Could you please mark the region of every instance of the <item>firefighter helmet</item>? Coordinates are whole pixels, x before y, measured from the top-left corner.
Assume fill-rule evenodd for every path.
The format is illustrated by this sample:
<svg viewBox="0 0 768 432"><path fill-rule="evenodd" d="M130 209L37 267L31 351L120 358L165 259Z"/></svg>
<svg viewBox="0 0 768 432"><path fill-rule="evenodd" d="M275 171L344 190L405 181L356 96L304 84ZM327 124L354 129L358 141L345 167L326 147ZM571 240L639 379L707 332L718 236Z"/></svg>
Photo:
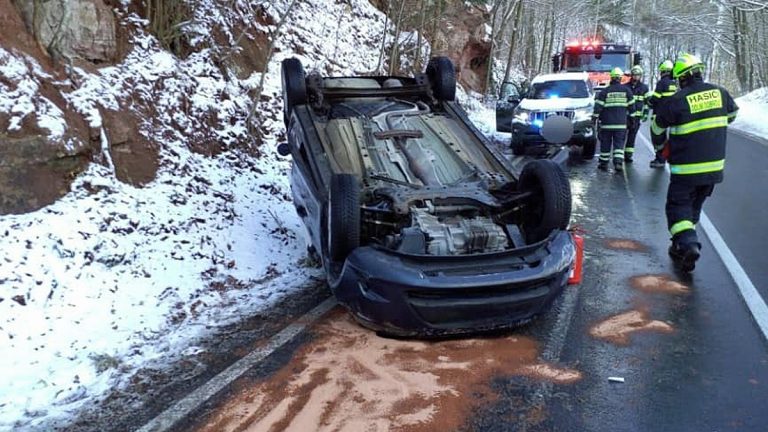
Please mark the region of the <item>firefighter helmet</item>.
<svg viewBox="0 0 768 432"><path fill-rule="evenodd" d="M616 67L610 71L609 75L611 79L618 78L620 78L623 74L622 68Z"/></svg>
<svg viewBox="0 0 768 432"><path fill-rule="evenodd" d="M640 75L642 76L644 72L641 66L640 65L636 65L631 68L631 74L634 75Z"/></svg>
<svg viewBox="0 0 768 432"><path fill-rule="evenodd" d="M677 79L682 76L697 71L701 71L705 68L703 62L696 56L689 53L681 53L676 60L673 69L673 78Z"/></svg>
<svg viewBox="0 0 768 432"><path fill-rule="evenodd" d="M673 69L673 64L671 60L665 60L659 64L658 68L659 72L671 72Z"/></svg>

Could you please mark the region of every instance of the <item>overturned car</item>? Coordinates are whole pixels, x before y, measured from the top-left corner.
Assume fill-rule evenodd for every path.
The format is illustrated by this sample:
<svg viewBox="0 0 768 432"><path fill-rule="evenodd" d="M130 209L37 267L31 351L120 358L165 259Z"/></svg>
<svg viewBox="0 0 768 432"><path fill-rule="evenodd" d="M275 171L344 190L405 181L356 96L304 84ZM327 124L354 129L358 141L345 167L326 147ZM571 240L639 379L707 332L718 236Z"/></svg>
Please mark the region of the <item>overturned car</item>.
<svg viewBox="0 0 768 432"><path fill-rule="evenodd" d="M306 75L298 58L284 59L281 69L287 142L279 145L279 153L292 156L291 186L295 206L308 231L310 242L320 258L335 296L361 324L388 335L427 337L507 328L525 322L546 309L565 286L575 253L572 240L567 230L572 205L568 177L550 160L535 160L517 172L471 123L463 109L454 101L456 88L453 64L443 56L430 60L425 73L412 77L324 77L314 72Z"/></svg>

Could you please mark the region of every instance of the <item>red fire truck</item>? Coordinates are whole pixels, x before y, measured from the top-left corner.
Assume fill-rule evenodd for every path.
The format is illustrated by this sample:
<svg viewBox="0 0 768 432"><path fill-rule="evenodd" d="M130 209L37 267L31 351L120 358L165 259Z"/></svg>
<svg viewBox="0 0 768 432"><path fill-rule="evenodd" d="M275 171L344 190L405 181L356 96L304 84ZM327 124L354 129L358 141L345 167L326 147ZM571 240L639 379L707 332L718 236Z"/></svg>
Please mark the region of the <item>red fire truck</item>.
<svg viewBox="0 0 768 432"><path fill-rule="evenodd" d="M623 83L629 80L629 71L633 65L641 64L642 58L641 54L633 51L630 45L585 39L568 42L561 52L552 57L553 71L558 72L587 72L594 86L598 88L607 86L609 81L609 70L619 66L626 74Z"/></svg>

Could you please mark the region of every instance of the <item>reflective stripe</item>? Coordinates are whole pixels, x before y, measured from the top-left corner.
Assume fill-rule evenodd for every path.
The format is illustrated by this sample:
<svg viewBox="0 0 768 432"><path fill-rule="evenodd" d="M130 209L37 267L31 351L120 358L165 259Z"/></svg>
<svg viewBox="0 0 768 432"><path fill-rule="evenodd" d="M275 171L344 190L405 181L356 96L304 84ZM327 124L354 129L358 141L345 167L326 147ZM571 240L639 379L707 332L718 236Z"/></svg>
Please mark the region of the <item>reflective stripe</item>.
<svg viewBox="0 0 768 432"><path fill-rule="evenodd" d="M685 135L704 130L721 127L726 127L728 124L728 116L718 116L691 122L669 128L672 135Z"/></svg>
<svg viewBox="0 0 768 432"><path fill-rule="evenodd" d="M601 129L608 130L620 130L625 129L627 128L626 124L616 125L606 125L604 124L600 126Z"/></svg>
<svg viewBox="0 0 768 432"><path fill-rule="evenodd" d="M605 102L599 99L596 99L595 102L596 104L601 105L605 105Z"/></svg>
<svg viewBox="0 0 768 432"><path fill-rule="evenodd" d="M694 230L695 226L692 221L686 220L682 220L677 222L671 226L669 230L671 235L674 236L679 233L683 231L690 230Z"/></svg>
<svg viewBox="0 0 768 432"><path fill-rule="evenodd" d="M625 150L626 153L634 153L635 150L634 147L626 147Z"/></svg>
<svg viewBox="0 0 768 432"><path fill-rule="evenodd" d="M614 107L623 107L625 108L629 106L631 104L627 103L606 103L603 105L607 108Z"/></svg>
<svg viewBox="0 0 768 432"><path fill-rule="evenodd" d="M614 158L615 157L622 156L624 155L624 150L622 149L615 149L613 153Z"/></svg>
<svg viewBox="0 0 768 432"><path fill-rule="evenodd" d="M668 97L673 95L677 92L673 91L670 91L666 92L662 92L661 95L663 97Z"/></svg>
<svg viewBox="0 0 768 432"><path fill-rule="evenodd" d="M652 97L656 97L658 98L662 97L662 94L659 93L654 91L651 95Z"/></svg>
<svg viewBox="0 0 768 432"><path fill-rule="evenodd" d="M609 152L601 152L599 156L599 160L603 161L607 161L610 159L611 155L611 153Z"/></svg>
<svg viewBox="0 0 768 432"><path fill-rule="evenodd" d="M670 165L670 170L671 174L684 175L701 174L706 173L722 171L724 168L725 159L713 161L698 163Z"/></svg>
<svg viewBox="0 0 768 432"><path fill-rule="evenodd" d="M661 127L657 125L655 115L651 124L651 132L656 135L660 135L664 134L666 129Z"/></svg>
<svg viewBox="0 0 768 432"><path fill-rule="evenodd" d="M737 109L736 111L728 113L727 116L730 121L731 121L737 117L738 111Z"/></svg>

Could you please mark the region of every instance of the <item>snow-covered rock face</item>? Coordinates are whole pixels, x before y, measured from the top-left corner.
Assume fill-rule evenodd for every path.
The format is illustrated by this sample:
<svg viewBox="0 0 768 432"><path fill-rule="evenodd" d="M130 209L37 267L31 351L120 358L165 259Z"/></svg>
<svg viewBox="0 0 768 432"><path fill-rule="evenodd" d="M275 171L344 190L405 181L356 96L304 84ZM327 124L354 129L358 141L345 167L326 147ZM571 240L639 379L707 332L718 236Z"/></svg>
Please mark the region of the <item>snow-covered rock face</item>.
<svg viewBox="0 0 768 432"><path fill-rule="evenodd" d="M0 217L0 338L4 338L0 354L0 430L51 430L54 423L61 428L76 411L93 405L110 390L124 387L139 368L162 366L200 351L199 343L221 327L248 318L306 284L310 276L321 278L322 272L307 265L305 234L291 202L288 183L289 161L276 156L275 147L285 134L281 113L279 61L292 55L301 59L307 70L318 69L327 74L348 75L371 72L378 67L378 36L383 31L384 16L364 0L339 1L309 0L298 2L276 45L277 52L269 66L257 112L262 142L253 140L245 121L252 107L250 93L259 83L260 71L226 75L215 59L222 51L206 42L211 33L235 42L241 33L235 25L252 18L238 15L251 2L237 1L234 7L223 7L218 0L200 0L196 3L194 52L182 60L160 49L156 40L144 32L145 21L129 13L127 0L115 12L121 24L133 28L132 47L122 62L94 71L76 67L71 73L76 85L62 87L66 104L82 116L100 144L94 150L96 161L83 174L73 173L76 178L63 198L32 213ZM140 188L121 181L122 157L141 150L124 143L133 128L157 151L157 173ZM39 91L0 87L0 100L15 114L42 102ZM37 115L40 128L57 134L54 109L49 120ZM130 114L136 121L111 128L110 115ZM276 18L289 1L268 2L267 13ZM277 20L253 20L256 30L273 31ZM197 146L209 143L219 150L208 157ZM15 73L8 62L0 62L0 74ZM21 60L29 68L35 64Z"/></svg>
<svg viewBox="0 0 768 432"><path fill-rule="evenodd" d="M35 2L27 0L14 0L15 5L20 9L28 28L33 29L38 40L43 46L48 47L59 55L70 58L75 58L98 62L105 62L114 60L117 53L117 42L115 24L115 18L111 8L105 5L103 0L72 0Z"/></svg>

